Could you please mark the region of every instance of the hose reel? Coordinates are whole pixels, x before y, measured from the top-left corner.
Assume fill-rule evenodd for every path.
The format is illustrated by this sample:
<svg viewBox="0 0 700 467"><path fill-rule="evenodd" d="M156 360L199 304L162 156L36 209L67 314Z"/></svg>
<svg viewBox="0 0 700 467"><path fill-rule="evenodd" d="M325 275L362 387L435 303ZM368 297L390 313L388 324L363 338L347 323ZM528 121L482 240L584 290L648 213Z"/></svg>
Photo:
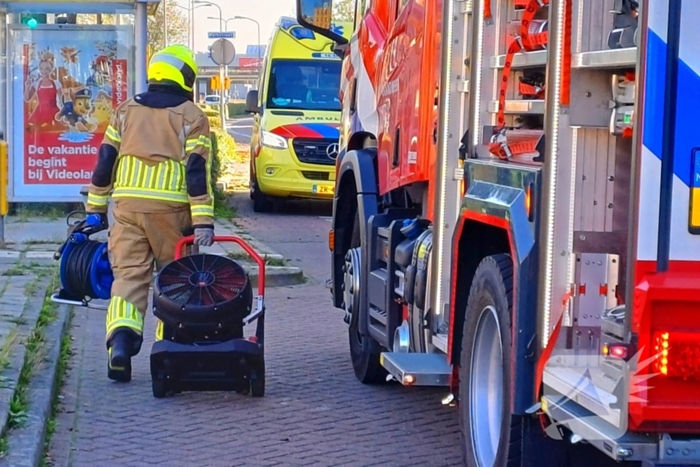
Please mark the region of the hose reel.
<svg viewBox="0 0 700 467"><path fill-rule="evenodd" d="M109 261L106 242L92 240L90 236L99 232L104 231L107 227L99 214L88 214L84 220L71 223L71 218L81 212L77 211L68 215L67 222L69 226L68 237L54 255L54 260L60 260L59 273L61 285L59 292L51 297L53 301L80 305L85 306L93 299L106 300L110 298L113 275Z"/></svg>

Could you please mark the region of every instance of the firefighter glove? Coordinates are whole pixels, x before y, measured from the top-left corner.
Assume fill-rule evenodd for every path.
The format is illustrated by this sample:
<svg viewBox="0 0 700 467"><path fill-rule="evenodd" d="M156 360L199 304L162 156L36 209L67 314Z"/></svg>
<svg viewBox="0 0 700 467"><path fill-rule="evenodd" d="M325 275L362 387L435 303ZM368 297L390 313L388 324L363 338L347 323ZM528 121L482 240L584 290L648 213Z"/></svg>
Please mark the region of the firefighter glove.
<svg viewBox="0 0 700 467"><path fill-rule="evenodd" d="M214 236L214 231L213 226L197 226L194 230L194 242L196 245L203 246L207 247L212 245Z"/></svg>

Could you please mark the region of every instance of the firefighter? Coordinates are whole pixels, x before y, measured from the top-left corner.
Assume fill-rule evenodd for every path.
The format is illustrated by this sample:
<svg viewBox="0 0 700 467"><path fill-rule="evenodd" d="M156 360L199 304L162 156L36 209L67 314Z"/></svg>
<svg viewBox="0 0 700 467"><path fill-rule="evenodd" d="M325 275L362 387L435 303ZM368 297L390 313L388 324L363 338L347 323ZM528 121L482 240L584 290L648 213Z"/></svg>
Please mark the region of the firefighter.
<svg viewBox="0 0 700 467"><path fill-rule="evenodd" d="M108 351L108 378L126 382L131 380L131 358L140 352L150 284L155 266L158 270L174 259L174 248L185 230L193 228L195 245L207 246L212 245L214 232L213 220L214 210L211 183L210 129L207 117L193 101L193 90L198 71L193 52L182 44L164 48L153 56L148 67L148 90L118 106L105 133L91 181L87 203L87 211L101 214L105 223L110 193L114 201L113 214L114 222L109 228L108 250L114 277L106 320L106 343Z"/></svg>

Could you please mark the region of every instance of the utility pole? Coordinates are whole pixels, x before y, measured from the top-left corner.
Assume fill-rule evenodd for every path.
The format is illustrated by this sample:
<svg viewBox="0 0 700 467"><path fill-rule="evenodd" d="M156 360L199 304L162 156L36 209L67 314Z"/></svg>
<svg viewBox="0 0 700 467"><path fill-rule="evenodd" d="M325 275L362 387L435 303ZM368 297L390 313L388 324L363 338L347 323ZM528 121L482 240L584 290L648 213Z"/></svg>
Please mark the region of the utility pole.
<svg viewBox="0 0 700 467"><path fill-rule="evenodd" d="M194 24L195 16L194 9L194 5L191 0L190 3L189 14L189 18L188 45L194 53L195 47L194 40Z"/></svg>
<svg viewBox="0 0 700 467"><path fill-rule="evenodd" d="M163 0L163 22L164 44L164 48L168 46L168 31L167 10L167 0Z"/></svg>
<svg viewBox="0 0 700 467"><path fill-rule="evenodd" d="M225 79L228 75L228 66L222 64L219 71L220 83L220 113L222 129L226 131L225 119L226 115L225 90ZM221 8L218 4L203 0L193 0L193 2L203 6L209 6L216 7L219 12L219 32L224 33L224 26L223 13Z"/></svg>

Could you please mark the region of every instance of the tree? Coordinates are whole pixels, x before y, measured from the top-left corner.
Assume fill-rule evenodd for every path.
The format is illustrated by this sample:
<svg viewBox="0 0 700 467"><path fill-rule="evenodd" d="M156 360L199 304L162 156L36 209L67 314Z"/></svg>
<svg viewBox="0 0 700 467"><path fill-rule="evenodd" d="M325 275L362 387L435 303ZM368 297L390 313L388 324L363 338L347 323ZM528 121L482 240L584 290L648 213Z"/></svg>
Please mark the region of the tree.
<svg viewBox="0 0 700 467"><path fill-rule="evenodd" d="M154 15L148 17L148 45L151 50L156 51L164 47L164 14L167 15L167 36L168 45L177 44L187 44L189 27L189 21L184 9L178 7L175 0L162 0L157 10Z"/></svg>
<svg viewBox="0 0 700 467"><path fill-rule="evenodd" d="M333 3L333 21L338 22L351 22L354 20L355 8L355 0L335 0Z"/></svg>
<svg viewBox="0 0 700 467"><path fill-rule="evenodd" d="M149 15L147 24L148 32L148 48L152 51L156 51L164 47L164 11L167 15L168 45L177 44L187 44L189 27L189 21L184 9L178 7L175 0L162 0L157 10L154 15ZM99 15L78 15L78 24L96 24L115 25L115 15L107 14Z"/></svg>

